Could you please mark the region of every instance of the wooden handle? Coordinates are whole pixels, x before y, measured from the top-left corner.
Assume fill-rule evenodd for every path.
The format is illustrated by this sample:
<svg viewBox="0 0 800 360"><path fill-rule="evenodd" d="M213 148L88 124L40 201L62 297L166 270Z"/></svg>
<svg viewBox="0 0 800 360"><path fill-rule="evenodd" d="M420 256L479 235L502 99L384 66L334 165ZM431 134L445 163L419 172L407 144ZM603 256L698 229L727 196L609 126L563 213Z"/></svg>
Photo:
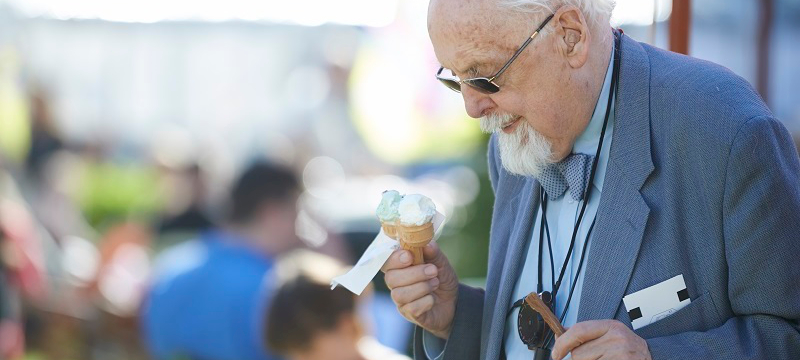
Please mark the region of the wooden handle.
<svg viewBox="0 0 800 360"><path fill-rule="evenodd" d="M530 293L525 299L526 303L535 311L541 315L544 320L552 330L556 336L560 336L566 331L563 327L558 319L552 312L548 306L542 301L538 294L534 293Z"/></svg>

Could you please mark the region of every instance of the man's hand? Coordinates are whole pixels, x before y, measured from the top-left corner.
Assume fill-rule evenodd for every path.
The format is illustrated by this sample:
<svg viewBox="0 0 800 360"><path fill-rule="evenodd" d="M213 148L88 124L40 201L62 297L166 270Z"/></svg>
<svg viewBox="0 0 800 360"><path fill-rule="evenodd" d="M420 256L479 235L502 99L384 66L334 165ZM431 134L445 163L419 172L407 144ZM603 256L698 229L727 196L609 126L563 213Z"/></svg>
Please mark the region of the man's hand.
<svg viewBox="0 0 800 360"><path fill-rule="evenodd" d="M561 336L557 338L551 355L554 360L562 360L570 351L574 360L593 359L639 359L652 360L646 341L638 336L621 322L614 320L592 320L578 323L571 327Z"/></svg>
<svg viewBox="0 0 800 360"><path fill-rule="evenodd" d="M454 315L458 290L458 282L457 277L447 258L440 250L436 244L432 243L424 248L423 253L426 264L412 266L413 258L411 252L404 250L397 250L389 258L382 268L387 286L391 289L391 296L401 314L410 321L422 327L438 337L448 339Z"/></svg>

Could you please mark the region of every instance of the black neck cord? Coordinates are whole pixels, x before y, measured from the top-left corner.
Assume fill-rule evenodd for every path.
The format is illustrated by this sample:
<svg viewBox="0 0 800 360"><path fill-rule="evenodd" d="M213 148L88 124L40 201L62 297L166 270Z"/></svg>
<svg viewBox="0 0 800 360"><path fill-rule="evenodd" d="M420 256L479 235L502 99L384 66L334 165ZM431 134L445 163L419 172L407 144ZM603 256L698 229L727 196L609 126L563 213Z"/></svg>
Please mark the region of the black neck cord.
<svg viewBox="0 0 800 360"><path fill-rule="evenodd" d="M607 105L605 118L598 145L597 151L593 163L587 190L584 195L584 201L578 221L579 224L583 216L588 200L599 159L600 152L604 141L608 121L614 96L618 86L621 51L619 34L615 34L616 45L614 50L615 54L612 81ZM588 247L589 238L596 222L596 215L587 233L578 265L577 274L573 280L565 307L558 319L563 322L571 301L582 267ZM572 238L570 249L564 263L557 285L559 285L566 269L567 262L571 251L573 247L578 226L576 225ZM554 336L552 332L549 334L550 338L545 342L545 346L551 341ZM555 288L552 297L555 303L557 288ZM541 252L539 257L541 260Z"/></svg>
<svg viewBox="0 0 800 360"><path fill-rule="evenodd" d="M574 226L568 251L561 269L557 282L554 282L554 261L549 227L546 216L548 198L544 189L540 188L541 193L540 202L542 214L540 222L540 232L539 247L537 293L542 293L542 267L543 263L542 254L545 233L547 237L551 271L552 306L555 310L556 296L560 287L573 251L577 235L588 204L606 132L612 104L618 88L621 57L621 30L614 31L615 39L614 58L612 78L605 116L595 156L593 160L589 178L578 218ZM587 232L579 262L576 275L569 289L569 294L563 310L559 318L562 323L570 305L584 262L588 248L589 239L593 230L596 220L596 215ZM524 298L516 301L509 310L507 316L516 308L524 305ZM550 331L544 343L545 349L555 336Z"/></svg>
<svg viewBox="0 0 800 360"><path fill-rule="evenodd" d="M546 210L546 195L544 191L541 191L540 201L542 205L542 213L540 225L540 236L538 246L539 254L541 254L543 250L543 241L546 228L546 218L545 214ZM537 293L541 293L543 291L542 284L542 265L543 261L542 256L538 256L538 272ZM551 249L549 229L548 228L547 234L548 244L548 248ZM554 277L552 270L553 270L552 253L551 254L551 282Z"/></svg>
<svg viewBox="0 0 800 360"><path fill-rule="evenodd" d="M545 229L547 236L547 242L548 246L549 256L551 271L551 289L555 288L555 271L553 253L549 227L546 217L544 217L544 223ZM543 195L543 201L546 202L547 200L547 196L545 192ZM545 212L546 210L546 204L545 206Z"/></svg>
<svg viewBox="0 0 800 360"><path fill-rule="evenodd" d="M592 165L586 191L584 193L582 206L577 220L574 226L567 254L557 281L552 289L552 294L554 300L559 290L569 262L575 243L579 228L582 222L589 200L592 190L593 181L595 177L600 155L602 148L615 92L617 86L619 66L619 44L616 44L612 80L606 110L605 117L596 152ZM542 209L544 221L546 221L546 215L544 209L546 209L546 205L542 203ZM589 236L593 227L591 225L590 230L587 234L585 243L588 243ZM541 251L539 257L541 262ZM580 269L582 264L578 264ZM541 281L537 288L541 286ZM544 191L543 187L540 191ZM565 313L567 308L565 307Z"/></svg>
<svg viewBox="0 0 800 360"><path fill-rule="evenodd" d="M555 288L554 262L552 249L552 245L549 227L545 214L547 210L547 194L543 191L541 191L540 201L542 205L542 213L540 225L539 254L541 254L543 250L544 234L547 234L547 244L550 258L551 276L551 289ZM542 282L542 268L543 260L541 256L539 256L538 263L538 272L537 293L541 293L543 291Z"/></svg>

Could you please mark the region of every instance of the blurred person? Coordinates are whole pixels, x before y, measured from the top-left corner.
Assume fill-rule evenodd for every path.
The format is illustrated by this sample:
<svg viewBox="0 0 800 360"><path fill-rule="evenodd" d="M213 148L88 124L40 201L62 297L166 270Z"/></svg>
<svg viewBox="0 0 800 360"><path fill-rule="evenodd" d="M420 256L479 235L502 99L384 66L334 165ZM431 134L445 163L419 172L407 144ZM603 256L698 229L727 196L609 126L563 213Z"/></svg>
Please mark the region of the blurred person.
<svg viewBox="0 0 800 360"><path fill-rule="evenodd" d="M359 300L354 294L342 287L331 290L329 285L332 278L344 272L342 265L333 259L326 256L308 251L297 251L279 261L275 275L277 282L274 293L270 301L268 314L266 318L266 342L273 352L283 355L289 360L410 360L406 356L398 354L393 350L380 344L377 340L364 332L364 324L359 315Z"/></svg>
<svg viewBox="0 0 800 360"><path fill-rule="evenodd" d="M62 149L50 155L41 168L37 188L31 194L31 204L37 218L52 236L59 242L66 236L78 236L89 239L96 237L96 230L90 226L75 199L74 192L77 182L84 170L83 162L76 153L66 149Z"/></svg>
<svg viewBox="0 0 800 360"><path fill-rule="evenodd" d="M30 93L31 141L30 148L26 160L26 168L30 176L38 180L47 161L53 154L62 149L64 145L54 123L50 106L49 98L43 90L37 90Z"/></svg>
<svg viewBox="0 0 800 360"><path fill-rule="evenodd" d="M19 359L24 355L25 347L25 336L22 318L21 301L18 291L12 282L8 279L8 263L13 263L11 252L14 252L5 236L2 228L0 228L0 359ZM0 173L2 169L0 166Z"/></svg>
<svg viewBox="0 0 800 360"><path fill-rule="evenodd" d="M18 327L9 327L7 321L0 333L1 348L16 340L24 342L26 351L39 353L48 358L86 358L88 347L80 329L81 321L75 310L75 305L84 305L83 301L75 301L73 283L67 279L65 269L67 264L63 262L63 251L45 229L39 218L33 214L23 195L21 189L10 175L0 170L0 232L4 237L0 251L6 281L13 289L10 293L20 323ZM24 330L24 337L17 337L19 330ZM84 269L92 266L87 263L82 265Z"/></svg>
<svg viewBox="0 0 800 360"><path fill-rule="evenodd" d="M368 311L370 316L362 318L368 325L377 340L381 343L400 352L407 352L414 328L412 323L408 322L397 310L391 298L389 290L386 286L383 273L378 273L371 283L374 290L369 298L360 301ZM350 254L347 264L355 264L355 260L361 256L378 234L372 231L363 231L356 229L352 229L341 234L349 246Z"/></svg>
<svg viewBox="0 0 800 360"><path fill-rule="evenodd" d="M175 211L166 214L159 222L157 229L159 236L160 247L163 243L169 244L181 241L195 236L213 227L213 223L207 214L204 208L207 195L207 185L202 168L196 162L181 169L170 169L166 171L175 172L175 176L170 178L174 180L174 191L170 191L171 195L177 193L183 195L186 199L180 199L181 205ZM172 208L171 204L167 204L168 209Z"/></svg>
<svg viewBox="0 0 800 360"><path fill-rule="evenodd" d="M561 359L570 356L575 359L800 359L800 241L800 160L789 133L745 80L719 65L662 50L636 41L609 26L614 0L430 0L427 29L440 67L435 77L462 96L467 111L490 136L488 168L495 196L490 237L486 290L461 285L446 256L434 245L425 248L427 264L412 266L409 251L396 251L384 266L386 282L401 313L419 326L415 336L415 357L422 359ZM558 338L529 326L538 318L523 298L541 295L568 330Z"/></svg>
<svg viewBox="0 0 800 360"><path fill-rule="evenodd" d="M0 173L0 230L4 234L5 240L3 244L3 260L8 278L20 292L21 296L32 301L44 301L52 289L49 274L45 266L48 255L45 250L39 232L37 221L28 210L21 197L12 184L7 183L14 180L5 174Z"/></svg>
<svg viewBox="0 0 800 360"><path fill-rule="evenodd" d="M202 234L199 239L186 242L165 250L156 261L151 287L142 311L141 320L144 339L153 357L160 360L173 359L230 360L275 359L264 347L263 315L269 290L265 277L273 266L275 257L301 245L295 233L296 203L299 192L299 184L294 174L286 169L265 163L256 163L249 167L236 182L231 193L227 224Z"/></svg>

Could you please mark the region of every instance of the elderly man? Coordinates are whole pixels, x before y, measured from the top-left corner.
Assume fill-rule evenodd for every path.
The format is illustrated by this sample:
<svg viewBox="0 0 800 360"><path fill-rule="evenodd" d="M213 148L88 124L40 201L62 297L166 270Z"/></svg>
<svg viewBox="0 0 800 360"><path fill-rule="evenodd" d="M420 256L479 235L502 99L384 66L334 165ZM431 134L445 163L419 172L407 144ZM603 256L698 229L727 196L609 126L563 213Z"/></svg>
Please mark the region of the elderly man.
<svg viewBox="0 0 800 360"><path fill-rule="evenodd" d="M571 354L573 359L800 359L800 240L800 162L790 136L746 81L717 65L668 52L634 41L609 25L614 0L431 0L428 21L430 38L442 67L436 75L445 85L461 93L469 116L480 119L480 128L493 134L489 145L489 170L495 195L486 291L460 285L445 256L434 245L425 249L427 265L412 266L408 251L395 251L383 269L397 307L404 316L419 326L415 336L415 356L419 359L561 359ZM544 331L536 314L522 299L530 293L540 293L568 330L557 338Z"/></svg>

